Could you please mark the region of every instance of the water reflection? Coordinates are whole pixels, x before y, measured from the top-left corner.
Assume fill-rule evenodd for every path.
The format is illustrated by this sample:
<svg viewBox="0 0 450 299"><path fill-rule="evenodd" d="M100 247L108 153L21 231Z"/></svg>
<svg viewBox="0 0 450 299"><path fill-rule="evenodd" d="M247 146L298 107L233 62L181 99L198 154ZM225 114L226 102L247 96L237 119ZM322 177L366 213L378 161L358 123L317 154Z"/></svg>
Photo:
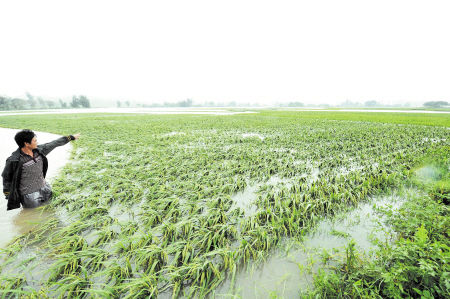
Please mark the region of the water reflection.
<svg viewBox="0 0 450 299"><path fill-rule="evenodd" d="M28 232L36 225L42 222L54 217L54 213L52 211L46 210L39 208L35 209L21 209L20 212L15 215L12 219L13 225L15 228L18 235L20 235Z"/></svg>

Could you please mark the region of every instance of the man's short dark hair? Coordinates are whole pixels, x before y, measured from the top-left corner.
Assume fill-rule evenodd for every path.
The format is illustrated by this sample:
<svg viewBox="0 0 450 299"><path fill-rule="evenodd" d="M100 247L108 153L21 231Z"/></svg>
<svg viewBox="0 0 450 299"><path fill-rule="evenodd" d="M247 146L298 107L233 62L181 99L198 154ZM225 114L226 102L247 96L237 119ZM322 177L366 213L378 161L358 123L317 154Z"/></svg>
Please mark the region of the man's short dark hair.
<svg viewBox="0 0 450 299"><path fill-rule="evenodd" d="M15 140L19 148L23 148L25 146L25 142L27 143L31 143L33 138L34 136L35 138L35 134L33 131L26 129L23 130L18 132L15 136Z"/></svg>

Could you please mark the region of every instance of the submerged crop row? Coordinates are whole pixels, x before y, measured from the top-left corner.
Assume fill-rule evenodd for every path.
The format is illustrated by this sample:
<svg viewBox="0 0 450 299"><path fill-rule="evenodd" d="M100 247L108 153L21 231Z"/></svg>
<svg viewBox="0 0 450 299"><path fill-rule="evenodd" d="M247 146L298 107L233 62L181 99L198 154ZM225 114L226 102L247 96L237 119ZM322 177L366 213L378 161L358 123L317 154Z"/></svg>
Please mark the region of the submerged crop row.
<svg viewBox="0 0 450 299"><path fill-rule="evenodd" d="M32 232L17 239L1 252L1 293L63 296L155 297L161 295L206 296L226 279L233 281L236 273L250 261L264 259L283 237L299 238L319 219L367 199L368 195L386 191L399 185L413 167L428 151L449 146L450 131L444 127L328 120L303 118L301 113L284 118L282 113L266 113L258 115L213 116L111 116L107 115L11 117L0 119L0 125L58 133L81 132L83 136L76 144L72 163L66 167L53 185L56 196L48 209L65 212L64 219L57 217L37 226Z"/></svg>

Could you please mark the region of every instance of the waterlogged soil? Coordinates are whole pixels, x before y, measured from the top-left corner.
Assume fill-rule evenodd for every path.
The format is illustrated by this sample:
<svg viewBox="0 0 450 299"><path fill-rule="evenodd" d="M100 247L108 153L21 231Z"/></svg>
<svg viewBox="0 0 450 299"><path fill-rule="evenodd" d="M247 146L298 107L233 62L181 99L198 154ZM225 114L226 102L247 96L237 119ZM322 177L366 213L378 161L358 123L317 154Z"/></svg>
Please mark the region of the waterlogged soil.
<svg viewBox="0 0 450 299"><path fill-rule="evenodd" d="M314 230L305 235L302 242L285 240L281 246L270 255L268 259L261 264L250 264L247 268L236 274L235 284L231 286L231 279L226 280L214 293L214 298L226 298L237 295L241 298L271 298L275 296L283 298L297 298L301 292L313 286L313 275L320 270L325 271L339 262L345 254L345 246L353 239L361 253L369 254L371 250L375 248L377 242L389 242L394 233L384 222L384 218L377 209L386 209L393 210L398 209L405 200L405 195L391 195L373 199L369 202L360 205L348 213L343 213L332 218L320 221Z"/></svg>
<svg viewBox="0 0 450 299"><path fill-rule="evenodd" d="M0 235L0 248L4 247L14 238L31 230L33 226L46 221L50 218L57 218L64 217L63 213L52 211L39 209L18 209L7 211L7 201L3 198L0 202L0 225L2 232ZM58 173L61 168L66 164L69 159L72 147L70 143L63 146L55 148L47 157L49 162L49 166L47 174L46 180L51 183ZM0 128L0 139L4 141L0 149L0 168L3 172L6 160L17 147L13 137L19 130ZM49 142L60 137L59 135L41 132L34 132L36 133L39 144Z"/></svg>

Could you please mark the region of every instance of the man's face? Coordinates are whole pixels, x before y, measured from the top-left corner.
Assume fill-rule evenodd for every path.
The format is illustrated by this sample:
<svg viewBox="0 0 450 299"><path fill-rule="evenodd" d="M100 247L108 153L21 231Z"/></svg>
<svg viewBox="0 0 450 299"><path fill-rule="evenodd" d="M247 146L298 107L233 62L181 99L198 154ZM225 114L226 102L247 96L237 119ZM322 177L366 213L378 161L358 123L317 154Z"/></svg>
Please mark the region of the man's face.
<svg viewBox="0 0 450 299"><path fill-rule="evenodd" d="M37 148L37 144L38 145L36 136L32 138L31 143L29 143L25 142L25 147L26 147L32 150Z"/></svg>

